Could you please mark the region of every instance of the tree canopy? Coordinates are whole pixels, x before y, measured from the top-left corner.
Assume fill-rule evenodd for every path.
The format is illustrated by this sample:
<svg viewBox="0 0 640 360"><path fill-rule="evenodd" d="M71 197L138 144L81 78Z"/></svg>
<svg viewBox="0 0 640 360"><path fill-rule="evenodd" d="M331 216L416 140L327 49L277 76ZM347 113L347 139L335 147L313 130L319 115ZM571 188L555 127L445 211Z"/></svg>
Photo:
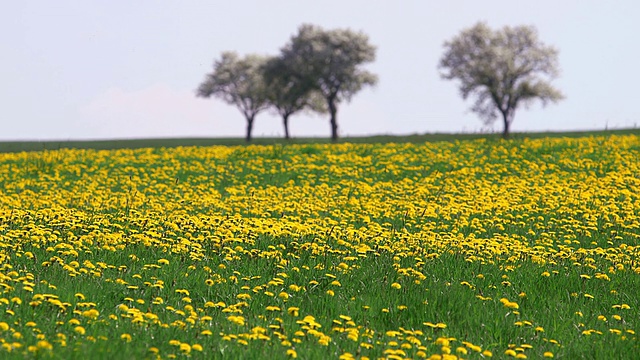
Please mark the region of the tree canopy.
<svg viewBox="0 0 640 360"><path fill-rule="evenodd" d="M361 65L375 60L375 47L370 44L367 34L346 29L325 30L317 26L305 24L298 29L298 33L291 38L289 43L281 49L281 60L293 79L303 87L307 87L318 92L325 100L330 117L332 140L337 140L338 136L337 112L339 103L350 100L357 92L367 85L375 85L377 81L376 75L361 68Z"/></svg>
<svg viewBox="0 0 640 360"><path fill-rule="evenodd" d="M457 36L444 44L445 50L439 66L443 79L459 79L461 96L465 99L472 95L477 97L471 110L476 113L487 123L491 123L501 115L504 124L503 137L508 138L510 126L514 119L516 109L521 105L528 105L537 99L544 105L561 100L563 96L560 91L551 86L550 81L558 76L559 70L557 57L558 51L553 47L545 45L539 40L536 29L531 26L506 27L495 31L483 23L479 23L463 31Z"/></svg>
<svg viewBox="0 0 640 360"><path fill-rule="evenodd" d="M214 61L213 72L208 74L197 90L197 96L208 98L214 96L219 98L229 104L236 106L243 114L247 122L246 140L250 141L254 122L257 114L268 107L267 90L263 75L263 67L267 61L267 57L256 55L248 55L241 59L236 52L224 52L219 60Z"/></svg>
<svg viewBox="0 0 640 360"><path fill-rule="evenodd" d="M319 93L313 89L313 85L309 80L298 77L287 64L282 57L273 57L264 63L263 70L264 80L267 85L267 99L269 103L283 119L283 123L285 134L285 139L290 139L289 124L289 117L295 113L307 109L318 112L326 112L322 99Z"/></svg>

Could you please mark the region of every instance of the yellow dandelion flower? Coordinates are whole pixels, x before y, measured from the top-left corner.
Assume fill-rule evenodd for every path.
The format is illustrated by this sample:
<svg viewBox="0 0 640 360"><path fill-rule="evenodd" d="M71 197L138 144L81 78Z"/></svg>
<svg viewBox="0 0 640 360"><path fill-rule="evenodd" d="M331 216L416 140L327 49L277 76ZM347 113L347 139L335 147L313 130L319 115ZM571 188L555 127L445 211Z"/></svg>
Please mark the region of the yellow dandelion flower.
<svg viewBox="0 0 640 360"><path fill-rule="evenodd" d="M504 353L505 355L515 357L517 354L515 350L511 349L507 349Z"/></svg>
<svg viewBox="0 0 640 360"><path fill-rule="evenodd" d="M99 315L99 311L95 309L91 309L89 310L83 311L81 314L82 316L93 320L97 319Z"/></svg>
<svg viewBox="0 0 640 360"><path fill-rule="evenodd" d="M190 345L186 343L182 343L179 345L179 349L182 353L187 354L189 354L190 353L192 349L191 345Z"/></svg>
<svg viewBox="0 0 640 360"><path fill-rule="evenodd" d="M245 319L243 318L245 317L232 315L227 317L227 320L236 324L240 326L244 326L245 324Z"/></svg>
<svg viewBox="0 0 640 360"><path fill-rule="evenodd" d="M289 307L287 310L288 314L289 314L295 317L299 316L299 308L297 307Z"/></svg>
<svg viewBox="0 0 640 360"><path fill-rule="evenodd" d="M39 349L47 350L49 351L53 350L53 345L49 342L45 340L41 340L37 342L36 347Z"/></svg>

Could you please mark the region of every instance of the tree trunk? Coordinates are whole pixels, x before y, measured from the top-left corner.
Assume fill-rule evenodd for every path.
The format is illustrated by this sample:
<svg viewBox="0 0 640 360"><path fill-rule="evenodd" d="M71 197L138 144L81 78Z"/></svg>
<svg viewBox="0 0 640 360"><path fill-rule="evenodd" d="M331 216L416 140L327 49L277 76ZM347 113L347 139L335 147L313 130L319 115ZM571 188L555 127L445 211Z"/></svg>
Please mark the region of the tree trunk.
<svg viewBox="0 0 640 360"><path fill-rule="evenodd" d="M247 119L247 128L246 139L245 137L246 142L250 142L252 139L252 131L254 119L254 115L252 116L247 116L246 121Z"/></svg>
<svg viewBox="0 0 640 360"><path fill-rule="evenodd" d="M331 138L333 142L336 142L338 138L337 112L337 107L334 99L328 99L328 105L330 113L331 119L330 117L331 133Z"/></svg>
<svg viewBox="0 0 640 360"><path fill-rule="evenodd" d="M511 122L512 114L511 112L505 111L506 112L502 112L504 128L503 129L502 135L503 139L508 139L510 134L509 132L510 130L510 126Z"/></svg>
<svg viewBox="0 0 640 360"><path fill-rule="evenodd" d="M283 122L285 134L285 139L288 140L290 139L288 123L288 121L290 114L287 114L283 115Z"/></svg>

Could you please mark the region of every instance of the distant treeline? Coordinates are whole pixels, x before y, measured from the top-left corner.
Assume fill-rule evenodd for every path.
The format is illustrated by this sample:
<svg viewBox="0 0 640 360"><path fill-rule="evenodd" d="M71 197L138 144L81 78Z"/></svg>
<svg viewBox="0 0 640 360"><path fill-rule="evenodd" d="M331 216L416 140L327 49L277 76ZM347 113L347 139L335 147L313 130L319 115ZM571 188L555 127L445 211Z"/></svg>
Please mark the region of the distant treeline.
<svg viewBox="0 0 640 360"><path fill-rule="evenodd" d="M252 54L241 57L235 52L223 52L220 58L214 62L213 69L197 89L197 97L216 97L238 108L246 119L246 141L252 141L252 131L257 114L271 107L282 117L285 139L290 139L289 116L301 111L310 111L329 114L332 142L338 139L337 107L344 101L348 101L362 88L377 84L377 76L361 67L365 64L374 61L376 49L370 42L366 34L348 29L326 30L314 25L304 24L276 56L263 56ZM474 97L476 101L471 108L486 124L501 118L504 126L502 136L507 138L518 107L539 99L543 105L563 99L564 95L549 83L559 72L556 49L540 42L533 26L504 27L496 32L483 23L478 23L444 44L445 52L440 61L441 76L446 79L459 81L462 98Z"/></svg>

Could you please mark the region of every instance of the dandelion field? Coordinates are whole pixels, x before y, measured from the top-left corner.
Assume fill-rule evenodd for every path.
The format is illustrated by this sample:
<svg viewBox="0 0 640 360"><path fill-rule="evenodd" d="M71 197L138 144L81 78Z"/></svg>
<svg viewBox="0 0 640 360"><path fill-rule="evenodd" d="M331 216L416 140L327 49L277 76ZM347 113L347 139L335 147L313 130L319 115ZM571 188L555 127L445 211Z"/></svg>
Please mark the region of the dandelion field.
<svg viewBox="0 0 640 360"><path fill-rule="evenodd" d="M483 140L413 144L322 144L156 148L129 150L62 150L0 154L0 358L117 359L163 358L387 359L424 358L637 358L640 351L640 137L632 135L504 141Z"/></svg>

